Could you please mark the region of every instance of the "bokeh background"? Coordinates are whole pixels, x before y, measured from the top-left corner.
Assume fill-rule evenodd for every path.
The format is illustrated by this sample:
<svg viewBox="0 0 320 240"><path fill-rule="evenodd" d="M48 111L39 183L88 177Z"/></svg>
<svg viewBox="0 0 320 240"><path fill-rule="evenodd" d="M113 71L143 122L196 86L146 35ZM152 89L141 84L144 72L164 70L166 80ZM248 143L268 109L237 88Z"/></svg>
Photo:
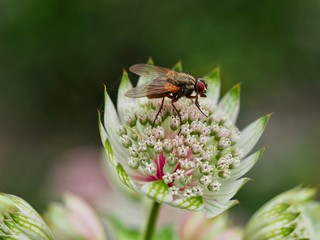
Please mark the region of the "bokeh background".
<svg viewBox="0 0 320 240"><path fill-rule="evenodd" d="M0 191L21 196L41 212L45 210L48 202L59 198L61 191L71 189L92 200L109 197L107 190L111 185L105 182L101 164L101 146L97 124L97 109L101 108L103 100L103 84L106 84L114 102L122 71L135 63L145 62L151 55L157 65L169 67L181 59L185 70L199 76L206 74L217 66L221 66L222 94L239 81L242 87L241 110L237 126L242 128L260 116L273 112L272 117L258 147L267 146L267 150L260 161L247 175L255 179L243 188L237 196L241 204L232 210L244 216L249 215L274 195L300 184L320 187L320 156L319 152L320 120L320 2L316 0L305 1L293 0L264 0L260 1L246 0L220 1L206 0L163 1L113 0L0 0Z"/></svg>

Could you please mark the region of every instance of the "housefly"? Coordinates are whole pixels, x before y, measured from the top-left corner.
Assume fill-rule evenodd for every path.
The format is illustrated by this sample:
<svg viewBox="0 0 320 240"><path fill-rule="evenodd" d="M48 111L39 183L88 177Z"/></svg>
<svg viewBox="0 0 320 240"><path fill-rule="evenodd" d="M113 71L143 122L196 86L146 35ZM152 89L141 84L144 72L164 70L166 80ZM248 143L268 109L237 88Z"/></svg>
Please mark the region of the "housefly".
<svg viewBox="0 0 320 240"><path fill-rule="evenodd" d="M162 102L153 122L152 126L154 126L156 120L163 107L165 97L171 99L171 103L177 114L181 122L181 117L179 112L174 104L176 102L182 97L185 97L191 99L195 99L195 104L199 110L203 115L207 117L207 115L201 110L199 102L197 97L206 97L207 85L203 78L197 78L189 74L182 72L180 73L173 70L158 66L146 64L135 64L130 67L129 70L134 73L140 76L147 78L150 82L145 83L130 90L125 93L125 96L132 98L136 98L147 97L151 99L162 98Z"/></svg>

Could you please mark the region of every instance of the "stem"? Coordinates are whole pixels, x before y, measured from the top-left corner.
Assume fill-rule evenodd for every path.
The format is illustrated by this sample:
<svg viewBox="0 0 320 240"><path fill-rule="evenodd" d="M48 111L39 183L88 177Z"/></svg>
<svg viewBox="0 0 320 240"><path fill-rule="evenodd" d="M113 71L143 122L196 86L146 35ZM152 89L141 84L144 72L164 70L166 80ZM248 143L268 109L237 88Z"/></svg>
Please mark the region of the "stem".
<svg viewBox="0 0 320 240"><path fill-rule="evenodd" d="M159 211L161 204L157 202L154 201L153 204L149 217L146 228L143 238L143 240L151 240L153 239L156 227L156 223Z"/></svg>

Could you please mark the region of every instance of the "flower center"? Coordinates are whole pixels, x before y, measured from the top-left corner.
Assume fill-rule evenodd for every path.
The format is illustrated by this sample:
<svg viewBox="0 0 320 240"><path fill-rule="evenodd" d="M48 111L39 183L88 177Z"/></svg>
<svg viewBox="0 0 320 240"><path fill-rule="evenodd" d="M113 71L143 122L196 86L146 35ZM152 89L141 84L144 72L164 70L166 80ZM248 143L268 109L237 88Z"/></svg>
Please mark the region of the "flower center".
<svg viewBox="0 0 320 240"><path fill-rule="evenodd" d="M235 168L240 164L241 149L236 148L235 145L239 138L240 133L236 126L232 123L222 114L216 109L210 106L201 106L201 109L205 112L208 117L204 116L190 99L180 99L175 105L179 112L181 117L181 122L170 101L166 99L163 108L155 122L157 126L151 127L160 105L160 101L153 100L141 105L138 110L127 115L125 124L120 126L118 132L122 145L129 150L128 166L133 169L139 172L144 176L142 181L150 181L163 180L168 186L173 196L186 198L193 196L201 196L204 191L218 191L222 183L219 181L230 176L230 169Z"/></svg>

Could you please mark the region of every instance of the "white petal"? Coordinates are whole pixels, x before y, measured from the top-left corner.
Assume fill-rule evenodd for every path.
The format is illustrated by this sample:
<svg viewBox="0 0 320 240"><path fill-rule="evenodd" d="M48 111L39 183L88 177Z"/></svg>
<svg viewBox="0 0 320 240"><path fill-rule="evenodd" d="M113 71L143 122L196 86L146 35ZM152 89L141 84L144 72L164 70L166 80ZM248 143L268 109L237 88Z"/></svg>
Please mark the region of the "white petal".
<svg viewBox="0 0 320 240"><path fill-rule="evenodd" d="M221 85L220 80L220 67L216 68L207 75L203 77L208 85L207 96L207 101L211 103L212 104L216 105L219 98ZM206 101L205 98L204 100Z"/></svg>
<svg viewBox="0 0 320 240"><path fill-rule="evenodd" d="M209 200L204 202L204 207L203 211L206 215L209 219L210 218L214 217L218 215L235 205L239 203L238 202L237 200L233 200L226 203L227 204L222 204L214 200Z"/></svg>
<svg viewBox="0 0 320 240"><path fill-rule="evenodd" d="M271 115L269 114L267 115L262 117L257 120L249 125L242 131L240 135L240 139L236 145L236 147L238 147L242 149L244 156L245 156L250 152L257 142L262 134Z"/></svg>
<svg viewBox="0 0 320 240"><path fill-rule="evenodd" d="M135 99L129 98L125 96L125 94L128 90L132 89L132 85L128 76L127 72L124 70L119 88L117 100L117 108L120 120L122 121L120 122L124 122L125 115L128 114L129 110L134 108L136 103Z"/></svg>
<svg viewBox="0 0 320 240"><path fill-rule="evenodd" d="M145 193L148 197L160 203L164 202L168 203L172 202L173 199L168 187L164 182L163 180L159 180L157 181L149 182L147 183L142 185L141 191Z"/></svg>
<svg viewBox="0 0 320 240"><path fill-rule="evenodd" d="M236 181L222 182L222 184L221 189L215 192L211 192L207 190L204 194L204 199L205 203L207 201L213 200L223 204L225 204L239 191L242 186L250 180L249 178L242 178Z"/></svg>
<svg viewBox="0 0 320 240"><path fill-rule="evenodd" d="M101 140L104 147L105 145L106 140L108 137L108 135L101 121L101 114L98 110L98 124Z"/></svg>
<svg viewBox="0 0 320 240"><path fill-rule="evenodd" d="M105 88L105 98L104 121L104 125L108 138L113 150L115 156L117 156L117 160L122 160L122 161L126 160L128 156L128 152L127 149L123 148L121 145L118 134L117 135L116 131L119 126L119 119L115 108Z"/></svg>
<svg viewBox="0 0 320 240"><path fill-rule="evenodd" d="M240 107L240 84L237 84L227 92L221 100L218 105L219 110L226 114L231 122L235 123L238 116L239 111Z"/></svg>
<svg viewBox="0 0 320 240"><path fill-rule="evenodd" d="M243 160L241 160L241 165L234 169L229 170L231 171L231 177L228 179L234 180L239 178L249 171L255 164L259 159L263 153L265 149L266 148L262 148L262 149L249 156Z"/></svg>
<svg viewBox="0 0 320 240"><path fill-rule="evenodd" d="M98 112L99 128L99 129L101 140L107 155L106 154L107 159L111 162L114 167L116 166L116 162L114 156L112 147L109 140L108 135L102 123L101 124L101 119L100 112Z"/></svg>
<svg viewBox="0 0 320 240"><path fill-rule="evenodd" d="M105 99L104 118L104 125L108 133L111 137L114 137L116 134L116 128L119 127L120 123L117 112L112 101L107 92L106 86L105 88Z"/></svg>

